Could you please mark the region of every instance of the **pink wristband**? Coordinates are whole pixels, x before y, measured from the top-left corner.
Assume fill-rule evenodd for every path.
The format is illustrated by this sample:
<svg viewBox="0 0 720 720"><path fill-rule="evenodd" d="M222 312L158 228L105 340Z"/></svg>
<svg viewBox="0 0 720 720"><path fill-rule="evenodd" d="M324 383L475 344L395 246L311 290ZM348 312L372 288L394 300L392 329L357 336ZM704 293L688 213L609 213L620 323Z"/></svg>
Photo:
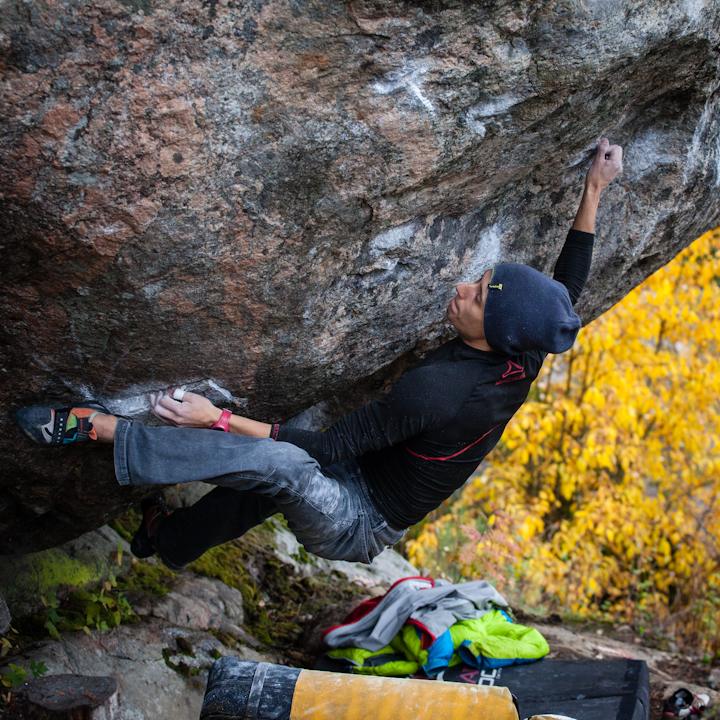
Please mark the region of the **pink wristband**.
<svg viewBox="0 0 720 720"><path fill-rule="evenodd" d="M216 423L211 426L211 429L220 431L229 432L229 421L232 414L229 410L223 408L222 413L220 418Z"/></svg>

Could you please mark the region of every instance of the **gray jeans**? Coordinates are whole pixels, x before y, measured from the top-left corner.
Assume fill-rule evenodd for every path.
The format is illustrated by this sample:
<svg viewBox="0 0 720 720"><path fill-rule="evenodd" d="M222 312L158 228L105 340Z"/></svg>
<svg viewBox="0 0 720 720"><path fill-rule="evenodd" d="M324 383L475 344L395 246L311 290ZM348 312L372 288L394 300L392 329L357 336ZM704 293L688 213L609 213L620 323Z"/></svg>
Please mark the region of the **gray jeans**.
<svg viewBox="0 0 720 720"><path fill-rule="evenodd" d="M371 562L373 557L400 540L405 532L391 528L376 509L357 463L353 459L322 469L308 453L292 444L210 430L167 427L146 427L138 422L119 419L115 435L114 455L116 476L120 484L165 485L198 481L220 486L192 507L173 513L162 526L158 538L158 550L168 565L182 567L213 546L238 536L276 512L283 513L289 527L306 550L326 559Z"/></svg>

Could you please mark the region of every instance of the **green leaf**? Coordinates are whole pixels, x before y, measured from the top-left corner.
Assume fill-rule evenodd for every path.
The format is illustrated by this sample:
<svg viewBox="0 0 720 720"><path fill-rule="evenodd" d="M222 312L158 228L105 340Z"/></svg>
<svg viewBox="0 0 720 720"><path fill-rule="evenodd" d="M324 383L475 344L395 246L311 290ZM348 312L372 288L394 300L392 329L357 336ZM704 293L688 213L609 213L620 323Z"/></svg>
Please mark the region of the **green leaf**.
<svg viewBox="0 0 720 720"><path fill-rule="evenodd" d="M102 608L100 604L96 603L90 603L86 608L86 617L88 625L95 623L99 617Z"/></svg>
<svg viewBox="0 0 720 720"><path fill-rule="evenodd" d="M42 677L44 675L48 672L48 668L45 665L43 661L38 663L33 659L30 663L30 669L32 673L34 678Z"/></svg>
<svg viewBox="0 0 720 720"><path fill-rule="evenodd" d="M118 593L118 606L124 610L130 613L134 612L128 600L124 597L122 593Z"/></svg>
<svg viewBox="0 0 720 720"><path fill-rule="evenodd" d="M3 678L2 683L7 687L14 687L23 683L27 676L27 671L13 664L10 664L10 669Z"/></svg>
<svg viewBox="0 0 720 720"><path fill-rule="evenodd" d="M57 629L55 625L49 620L44 624L44 626L52 637L58 640L62 639L61 638L60 634Z"/></svg>

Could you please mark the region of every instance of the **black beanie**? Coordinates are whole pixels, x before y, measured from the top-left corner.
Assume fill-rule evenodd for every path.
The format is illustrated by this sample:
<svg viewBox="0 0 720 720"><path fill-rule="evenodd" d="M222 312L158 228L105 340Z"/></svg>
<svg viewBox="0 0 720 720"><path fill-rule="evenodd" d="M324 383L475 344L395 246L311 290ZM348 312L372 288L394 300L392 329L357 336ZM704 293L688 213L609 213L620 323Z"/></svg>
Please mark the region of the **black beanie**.
<svg viewBox="0 0 720 720"><path fill-rule="evenodd" d="M495 265L488 291L484 313L485 340L495 352L512 355L532 350L554 353L561 353L571 348L581 326L580 319L573 309L567 288L561 283L526 265L509 263Z"/></svg>

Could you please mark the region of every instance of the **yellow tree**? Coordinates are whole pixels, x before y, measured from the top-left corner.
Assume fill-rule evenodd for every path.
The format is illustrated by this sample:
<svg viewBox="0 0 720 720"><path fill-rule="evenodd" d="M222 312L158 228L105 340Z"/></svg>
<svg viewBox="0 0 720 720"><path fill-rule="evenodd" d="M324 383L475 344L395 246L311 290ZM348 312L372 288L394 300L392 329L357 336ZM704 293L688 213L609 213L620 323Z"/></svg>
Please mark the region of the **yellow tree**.
<svg viewBox="0 0 720 720"><path fill-rule="evenodd" d="M720 335L720 229L706 234L599 319L582 330L572 351L549 358L526 403L508 426L500 444L443 518L427 525L407 547L411 559L433 571L504 579L527 603L565 611L654 626L717 652L720 635L714 624L720 608L715 590L720 582L720 368L717 354Z"/></svg>

